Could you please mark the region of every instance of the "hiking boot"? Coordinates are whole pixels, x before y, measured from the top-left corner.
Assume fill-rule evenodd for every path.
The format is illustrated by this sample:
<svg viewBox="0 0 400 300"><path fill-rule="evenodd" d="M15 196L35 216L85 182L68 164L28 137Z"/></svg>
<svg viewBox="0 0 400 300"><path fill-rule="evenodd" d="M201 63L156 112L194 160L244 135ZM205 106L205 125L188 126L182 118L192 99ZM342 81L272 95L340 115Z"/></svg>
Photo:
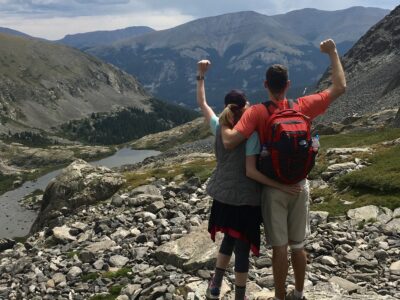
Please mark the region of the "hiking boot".
<svg viewBox="0 0 400 300"><path fill-rule="evenodd" d="M209 283L208 287L206 291L206 298L211 300L218 299L219 299L220 291L220 287L216 286L214 283L214 278L213 276Z"/></svg>
<svg viewBox="0 0 400 300"><path fill-rule="evenodd" d="M307 300L304 296L301 298L296 297L294 294L294 290L291 291L286 295L285 300Z"/></svg>

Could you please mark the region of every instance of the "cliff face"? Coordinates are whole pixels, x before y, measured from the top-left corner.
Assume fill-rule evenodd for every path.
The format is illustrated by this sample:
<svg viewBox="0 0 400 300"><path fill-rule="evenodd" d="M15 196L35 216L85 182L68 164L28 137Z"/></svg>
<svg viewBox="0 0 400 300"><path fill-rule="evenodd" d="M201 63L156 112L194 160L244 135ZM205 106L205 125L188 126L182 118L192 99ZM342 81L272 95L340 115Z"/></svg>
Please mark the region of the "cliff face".
<svg viewBox="0 0 400 300"><path fill-rule="evenodd" d="M371 28L349 51L342 59L343 64L346 74L348 88L345 94L332 104L326 115L320 120L324 121L337 121L347 116L355 114L363 114L369 112L378 112L385 108L392 108L400 106L400 6L398 6L388 15L381 21ZM328 70L322 78L317 89L322 89L327 87L329 83L330 72Z"/></svg>
<svg viewBox="0 0 400 300"><path fill-rule="evenodd" d="M117 106L127 106L139 108L147 111L152 109L147 101L150 97L144 90L135 78L91 56L74 49L38 40L4 34L0 32L0 115L2 125L0 131L6 132L10 129L19 129L34 128L47 129L73 119L80 119L93 112L106 112Z"/></svg>

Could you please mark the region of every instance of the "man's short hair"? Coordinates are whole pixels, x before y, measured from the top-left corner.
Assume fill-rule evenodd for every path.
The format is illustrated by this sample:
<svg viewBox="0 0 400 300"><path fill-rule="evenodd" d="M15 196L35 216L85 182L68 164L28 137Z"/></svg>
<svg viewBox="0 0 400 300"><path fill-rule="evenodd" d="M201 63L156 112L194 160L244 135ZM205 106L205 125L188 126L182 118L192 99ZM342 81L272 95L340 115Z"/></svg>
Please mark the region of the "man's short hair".
<svg viewBox="0 0 400 300"><path fill-rule="evenodd" d="M283 92L287 84L288 78L288 69L284 66L279 64L275 64L273 65L267 69L266 73L266 77L267 85L269 89L272 93L279 93Z"/></svg>

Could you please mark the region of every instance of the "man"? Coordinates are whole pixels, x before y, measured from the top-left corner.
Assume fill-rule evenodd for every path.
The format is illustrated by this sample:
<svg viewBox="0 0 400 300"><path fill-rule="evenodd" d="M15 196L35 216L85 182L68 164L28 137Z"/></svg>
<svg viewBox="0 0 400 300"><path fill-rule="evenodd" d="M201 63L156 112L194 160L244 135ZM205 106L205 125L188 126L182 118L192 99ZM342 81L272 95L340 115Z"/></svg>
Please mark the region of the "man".
<svg viewBox="0 0 400 300"><path fill-rule="evenodd" d="M299 183L302 187L302 191L294 196L272 188L264 186L262 194L262 212L267 240L273 250L273 273L275 285L275 298L269 299L282 300L298 300L305 299L303 293L306 265L306 254L303 247L308 219L309 188L306 179ZM345 92L346 82L344 73L334 41L330 39L321 42L320 47L321 52L328 54L332 65L332 85L320 93L302 97L297 99L297 106L299 111L312 119L324 113L330 104ZM265 105L259 104L253 106L246 111L234 129L223 127L223 140L225 148L232 149L251 135L254 131L258 131L261 143L266 143L266 126L270 115ZM289 108L286 93L290 85L287 69L281 65L274 65L267 70L264 84L270 99L281 109ZM286 295L285 284L288 271L287 249L290 245L292 263L295 279L295 290Z"/></svg>

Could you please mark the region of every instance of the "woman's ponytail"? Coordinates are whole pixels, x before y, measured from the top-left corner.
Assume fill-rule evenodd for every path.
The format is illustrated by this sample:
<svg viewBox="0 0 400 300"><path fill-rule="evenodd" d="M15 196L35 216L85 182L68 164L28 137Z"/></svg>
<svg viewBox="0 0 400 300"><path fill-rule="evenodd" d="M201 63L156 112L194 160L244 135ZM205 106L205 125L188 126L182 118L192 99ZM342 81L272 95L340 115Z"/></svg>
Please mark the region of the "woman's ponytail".
<svg viewBox="0 0 400 300"><path fill-rule="evenodd" d="M244 109L235 104L228 104L223 111L220 116L219 120L219 124L222 126L226 126L230 128L233 128L234 126L239 120L242 115Z"/></svg>

